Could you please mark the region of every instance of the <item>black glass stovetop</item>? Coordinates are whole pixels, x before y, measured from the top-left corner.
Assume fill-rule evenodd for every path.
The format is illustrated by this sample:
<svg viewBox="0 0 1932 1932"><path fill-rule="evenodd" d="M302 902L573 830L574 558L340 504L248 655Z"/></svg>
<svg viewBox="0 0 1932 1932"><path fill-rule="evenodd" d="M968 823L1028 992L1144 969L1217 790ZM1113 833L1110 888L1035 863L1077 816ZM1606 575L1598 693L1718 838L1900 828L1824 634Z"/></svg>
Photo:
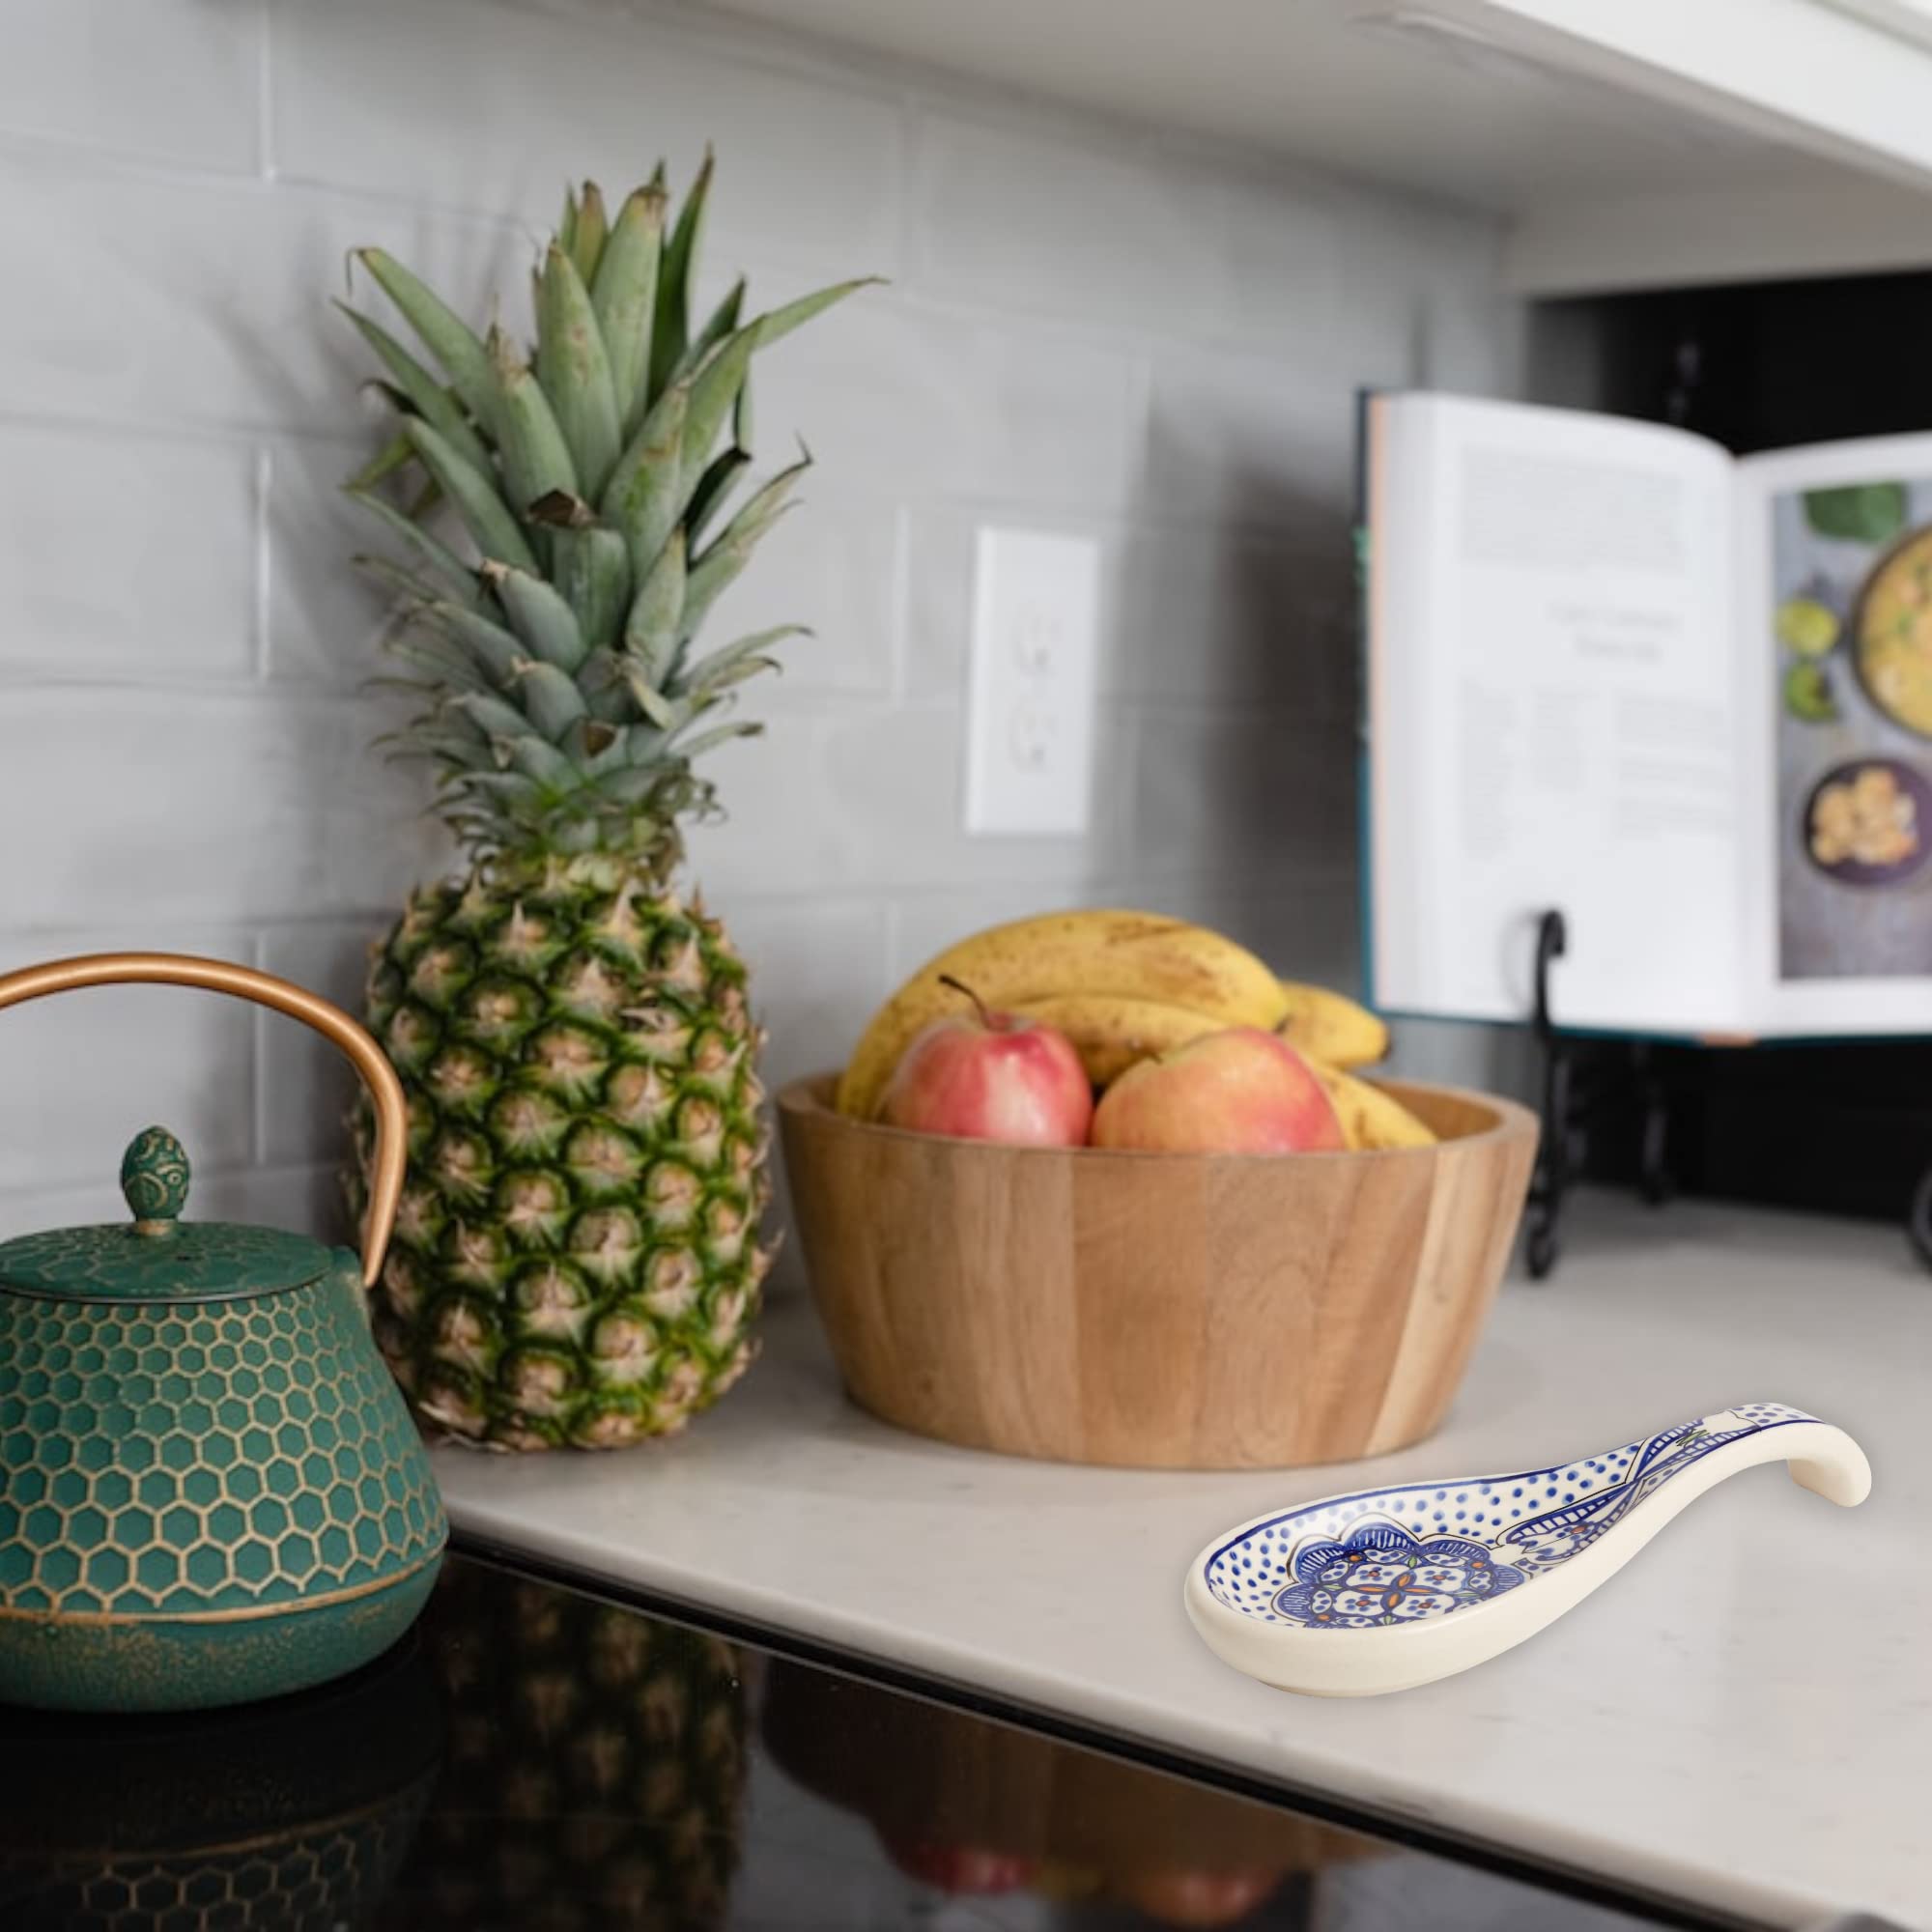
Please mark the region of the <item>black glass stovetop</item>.
<svg viewBox="0 0 1932 1932"><path fill-rule="evenodd" d="M0 1924L10 1932L710 1932L723 1927L1111 1932L1116 1928L1237 1926L1290 1932L1605 1932L1697 1919L1506 1869L1476 1849L1406 1844L973 1711L582 1595L555 1583L456 1558L412 1639L357 1677L301 1697L197 1719L68 1719L0 1710Z"/></svg>

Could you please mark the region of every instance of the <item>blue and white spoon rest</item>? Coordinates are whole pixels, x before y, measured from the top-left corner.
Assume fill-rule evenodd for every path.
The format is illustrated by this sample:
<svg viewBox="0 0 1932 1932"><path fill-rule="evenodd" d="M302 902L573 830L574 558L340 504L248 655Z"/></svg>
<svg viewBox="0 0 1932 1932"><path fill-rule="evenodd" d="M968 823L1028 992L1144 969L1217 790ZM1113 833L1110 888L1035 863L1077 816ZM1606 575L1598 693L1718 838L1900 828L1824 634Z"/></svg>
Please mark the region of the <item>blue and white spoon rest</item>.
<svg viewBox="0 0 1932 1932"><path fill-rule="evenodd" d="M1857 1505L1870 1492L1870 1464L1852 1437L1800 1409L1759 1403L1725 1410L1565 1465L1491 1477L1436 1479L1326 1498L1257 1519L1214 1539L1190 1565L1184 1591L1186 1611L1203 1638L1224 1661L1270 1685L1318 1695L1365 1695L1410 1688L1483 1662L1541 1630L1610 1577L1690 1501L1726 1477L1756 1464L1784 1459L1796 1482L1840 1505Z"/></svg>

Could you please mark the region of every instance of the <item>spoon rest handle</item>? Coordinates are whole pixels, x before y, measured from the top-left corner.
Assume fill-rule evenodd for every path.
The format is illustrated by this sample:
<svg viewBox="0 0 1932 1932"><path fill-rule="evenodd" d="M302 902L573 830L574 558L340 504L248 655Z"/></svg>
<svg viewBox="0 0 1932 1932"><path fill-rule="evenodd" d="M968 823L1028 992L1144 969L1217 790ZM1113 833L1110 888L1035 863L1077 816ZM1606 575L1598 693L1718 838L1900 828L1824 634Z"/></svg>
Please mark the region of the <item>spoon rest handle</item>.
<svg viewBox="0 0 1932 1932"><path fill-rule="evenodd" d="M1655 1510L1652 1532L1716 1483L1746 1468L1779 1461L1787 1462L1794 1483L1846 1508L1862 1503L1872 1488L1869 1463L1861 1447L1843 1431L1803 1411L1761 1406L1719 1412L1648 1439L1627 1480L1632 1496L1626 1514Z"/></svg>
<svg viewBox="0 0 1932 1932"><path fill-rule="evenodd" d="M1864 1502L1873 1485L1869 1462L1858 1443L1840 1428L1815 1420L1792 1426L1794 1435L1803 1434L1800 1441L1779 1443L1776 1432L1767 1431L1750 1439L1760 1443L1762 1453L1751 1461L1772 1461L1784 1456L1795 1483L1840 1506L1853 1507Z"/></svg>

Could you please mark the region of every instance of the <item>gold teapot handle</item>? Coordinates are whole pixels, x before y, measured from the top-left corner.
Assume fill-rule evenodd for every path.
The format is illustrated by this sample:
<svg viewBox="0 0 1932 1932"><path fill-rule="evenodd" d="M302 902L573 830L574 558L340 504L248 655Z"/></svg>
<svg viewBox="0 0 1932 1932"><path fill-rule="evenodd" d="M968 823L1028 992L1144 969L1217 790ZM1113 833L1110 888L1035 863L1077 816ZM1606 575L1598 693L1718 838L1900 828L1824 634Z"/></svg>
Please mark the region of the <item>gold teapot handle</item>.
<svg viewBox="0 0 1932 1932"><path fill-rule="evenodd" d="M373 1178L361 1236L363 1285L375 1285L398 1209L407 1158L407 1107L402 1086L380 1046L368 1032L335 1006L290 982L241 965L187 955L155 952L118 952L78 956L29 967L0 977L0 1009L60 992L94 985L139 982L186 985L239 997L300 1019L338 1047L354 1065L374 1100L377 1129Z"/></svg>

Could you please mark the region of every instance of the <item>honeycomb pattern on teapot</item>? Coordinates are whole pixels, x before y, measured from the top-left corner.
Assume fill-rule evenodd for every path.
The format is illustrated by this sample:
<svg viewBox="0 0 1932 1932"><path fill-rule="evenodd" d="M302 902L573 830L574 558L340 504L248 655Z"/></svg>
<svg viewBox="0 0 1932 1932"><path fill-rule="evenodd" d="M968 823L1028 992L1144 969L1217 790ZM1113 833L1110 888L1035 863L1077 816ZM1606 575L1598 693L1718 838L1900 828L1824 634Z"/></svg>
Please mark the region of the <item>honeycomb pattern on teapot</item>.
<svg viewBox="0 0 1932 1932"><path fill-rule="evenodd" d="M360 1819L244 1849L172 1857L132 1851L102 1858L97 1868L83 1872L38 1873L34 1924L58 1925L69 1932L319 1932L363 1921L374 1910L394 1875L415 1821L413 1805L395 1815Z"/></svg>
<svg viewBox="0 0 1932 1932"><path fill-rule="evenodd" d="M0 1306L0 1611L157 1615L275 1607L389 1579L415 1569L443 1546L444 1517L409 1420L374 1348L349 1347L352 1335L320 1299L341 1288L326 1284L242 1301L132 1309L18 1297Z"/></svg>

